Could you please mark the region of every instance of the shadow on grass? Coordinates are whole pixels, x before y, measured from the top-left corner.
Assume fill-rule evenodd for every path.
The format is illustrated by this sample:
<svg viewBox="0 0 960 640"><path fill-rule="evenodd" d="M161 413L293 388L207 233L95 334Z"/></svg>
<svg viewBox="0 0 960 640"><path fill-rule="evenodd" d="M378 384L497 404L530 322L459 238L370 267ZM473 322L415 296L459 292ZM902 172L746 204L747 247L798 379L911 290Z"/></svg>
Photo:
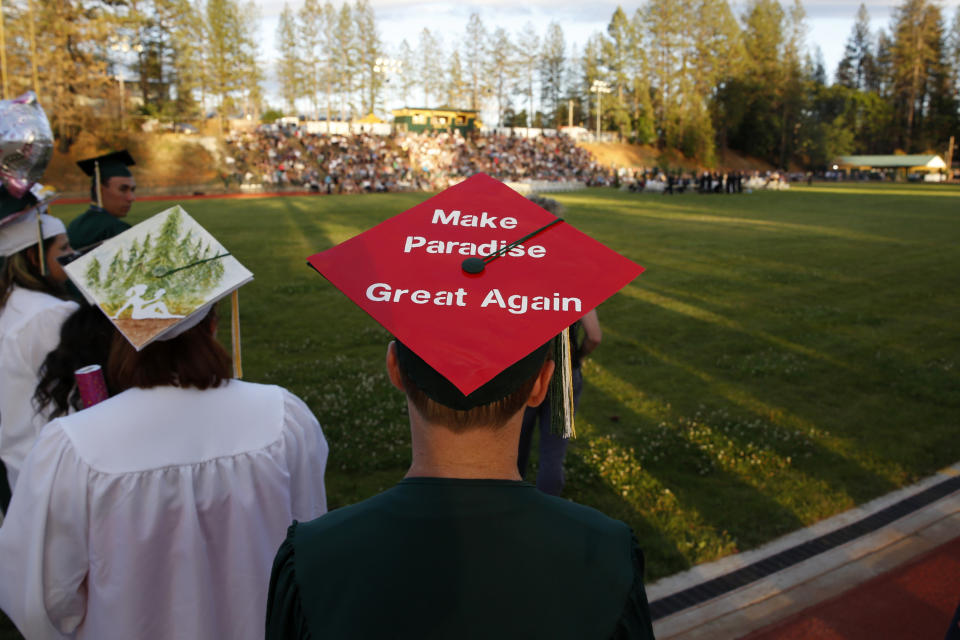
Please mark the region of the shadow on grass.
<svg viewBox="0 0 960 640"><path fill-rule="evenodd" d="M597 466L596 461L590 458L594 448L581 446L582 442L574 441L574 445L568 449L565 465L567 480L564 497L579 503L588 505L611 517L627 523L633 530L645 557L645 580L650 582L660 577L684 570L692 565L690 557L682 552L675 539L664 531L662 526L647 518L630 497L632 487L614 486ZM536 468L528 470L528 478L531 471L535 477Z"/></svg>
<svg viewBox="0 0 960 640"><path fill-rule="evenodd" d="M702 409L692 415L674 414L673 419L682 423L688 432L697 432L704 447L718 449L717 440L728 441L730 449L740 452L756 453L752 450L758 447L779 455L785 461L779 472L792 468L822 483L822 489L836 492L852 501L848 506L896 488L896 484L865 467L853 457L866 453L861 445L870 438L869 433L858 436L835 437L813 418L804 418L802 413L810 411L807 406L788 407L759 398L739 380L729 381L651 346L607 330L619 340L631 345L658 362L661 368L665 367L672 379L680 380L683 393L697 399ZM608 375L627 379L631 372L617 373L620 366L613 362ZM699 433L696 429L707 430L712 433Z"/></svg>
<svg viewBox="0 0 960 640"><path fill-rule="evenodd" d="M693 564L755 546L771 538L802 527L805 523L794 511L780 503L775 495L751 483L753 479L716 459L724 453L714 446L714 438L698 421L670 421L652 425L642 416L601 389L591 395L607 408L616 411L617 423L614 434L599 434L599 427L585 434L587 448L593 455L580 455L612 490L621 491L634 512L625 519L632 524L635 517L648 518L654 528L654 540L644 539L644 545L656 549L673 548L683 555L685 563L681 566L669 557L655 559L677 571ZM588 504L595 505L597 499L591 496ZM668 544L656 540L664 537Z"/></svg>
<svg viewBox="0 0 960 640"><path fill-rule="evenodd" d="M651 567L660 575L758 545L897 487L890 479L865 466L855 440L831 436L821 423L801 417L806 405L782 404L756 396L742 381L709 372L680 356L673 356L651 344L624 336L609 321L604 329L616 345L585 364L587 387L580 415L591 424L580 445L572 447L574 466L589 477L598 475L602 486L593 481L579 488L578 499L602 509L616 509L620 517L644 532L643 546L649 550ZM702 325L699 319L681 318L673 323ZM658 376L647 386L631 382L644 379L644 375Z"/></svg>

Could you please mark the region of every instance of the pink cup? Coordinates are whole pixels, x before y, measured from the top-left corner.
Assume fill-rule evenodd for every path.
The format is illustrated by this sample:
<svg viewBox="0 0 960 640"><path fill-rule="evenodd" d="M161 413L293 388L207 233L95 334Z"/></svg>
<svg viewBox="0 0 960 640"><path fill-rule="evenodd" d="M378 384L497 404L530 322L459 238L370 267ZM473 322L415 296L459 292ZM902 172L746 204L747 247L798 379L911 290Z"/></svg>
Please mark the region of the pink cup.
<svg viewBox="0 0 960 640"><path fill-rule="evenodd" d="M100 365L95 364L83 367L75 371L75 377L81 397L84 408L88 408L96 404L105 400L109 397L102 370Z"/></svg>

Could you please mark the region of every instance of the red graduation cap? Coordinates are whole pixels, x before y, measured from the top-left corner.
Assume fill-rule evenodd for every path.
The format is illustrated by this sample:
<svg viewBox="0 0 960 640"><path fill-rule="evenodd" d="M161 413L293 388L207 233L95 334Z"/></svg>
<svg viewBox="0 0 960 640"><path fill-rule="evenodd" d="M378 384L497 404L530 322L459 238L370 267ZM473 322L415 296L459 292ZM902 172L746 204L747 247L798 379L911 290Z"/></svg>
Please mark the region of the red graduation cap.
<svg viewBox="0 0 960 640"><path fill-rule="evenodd" d="M541 346L636 277L643 268L550 214L512 189L485 174L478 174L346 241L307 259L310 265L467 396L514 363Z"/></svg>

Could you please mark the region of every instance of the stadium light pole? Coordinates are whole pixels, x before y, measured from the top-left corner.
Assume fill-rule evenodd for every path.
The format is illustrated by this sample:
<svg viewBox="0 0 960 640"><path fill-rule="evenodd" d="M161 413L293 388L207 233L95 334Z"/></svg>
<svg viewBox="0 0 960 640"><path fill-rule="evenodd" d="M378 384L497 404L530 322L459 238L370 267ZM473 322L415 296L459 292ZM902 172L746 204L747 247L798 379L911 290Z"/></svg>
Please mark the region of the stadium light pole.
<svg viewBox="0 0 960 640"><path fill-rule="evenodd" d="M600 80L594 80L594 81L590 89L591 92L596 92L597 96L597 128L596 138L599 143L600 137L601 113L602 93L611 93L611 88L607 82Z"/></svg>

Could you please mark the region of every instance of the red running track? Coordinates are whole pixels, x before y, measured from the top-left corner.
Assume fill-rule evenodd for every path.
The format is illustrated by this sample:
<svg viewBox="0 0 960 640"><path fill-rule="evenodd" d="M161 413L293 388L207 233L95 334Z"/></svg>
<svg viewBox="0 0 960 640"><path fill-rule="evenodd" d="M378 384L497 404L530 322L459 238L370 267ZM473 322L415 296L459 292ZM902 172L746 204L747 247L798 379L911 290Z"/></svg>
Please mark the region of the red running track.
<svg viewBox="0 0 960 640"><path fill-rule="evenodd" d="M919 639L942 640L960 599L960 537L898 568L870 580L836 597L809 608L770 626L747 635L741 640L852 640Z"/></svg>
<svg viewBox="0 0 960 640"><path fill-rule="evenodd" d="M138 195L136 201L157 201L211 199L250 199L295 196L326 196L326 192L298 191L283 191L281 192L220 193L204 194L158 195ZM91 200L87 197L77 197L73 198L59 198L51 202L51 206L80 204L89 205Z"/></svg>

